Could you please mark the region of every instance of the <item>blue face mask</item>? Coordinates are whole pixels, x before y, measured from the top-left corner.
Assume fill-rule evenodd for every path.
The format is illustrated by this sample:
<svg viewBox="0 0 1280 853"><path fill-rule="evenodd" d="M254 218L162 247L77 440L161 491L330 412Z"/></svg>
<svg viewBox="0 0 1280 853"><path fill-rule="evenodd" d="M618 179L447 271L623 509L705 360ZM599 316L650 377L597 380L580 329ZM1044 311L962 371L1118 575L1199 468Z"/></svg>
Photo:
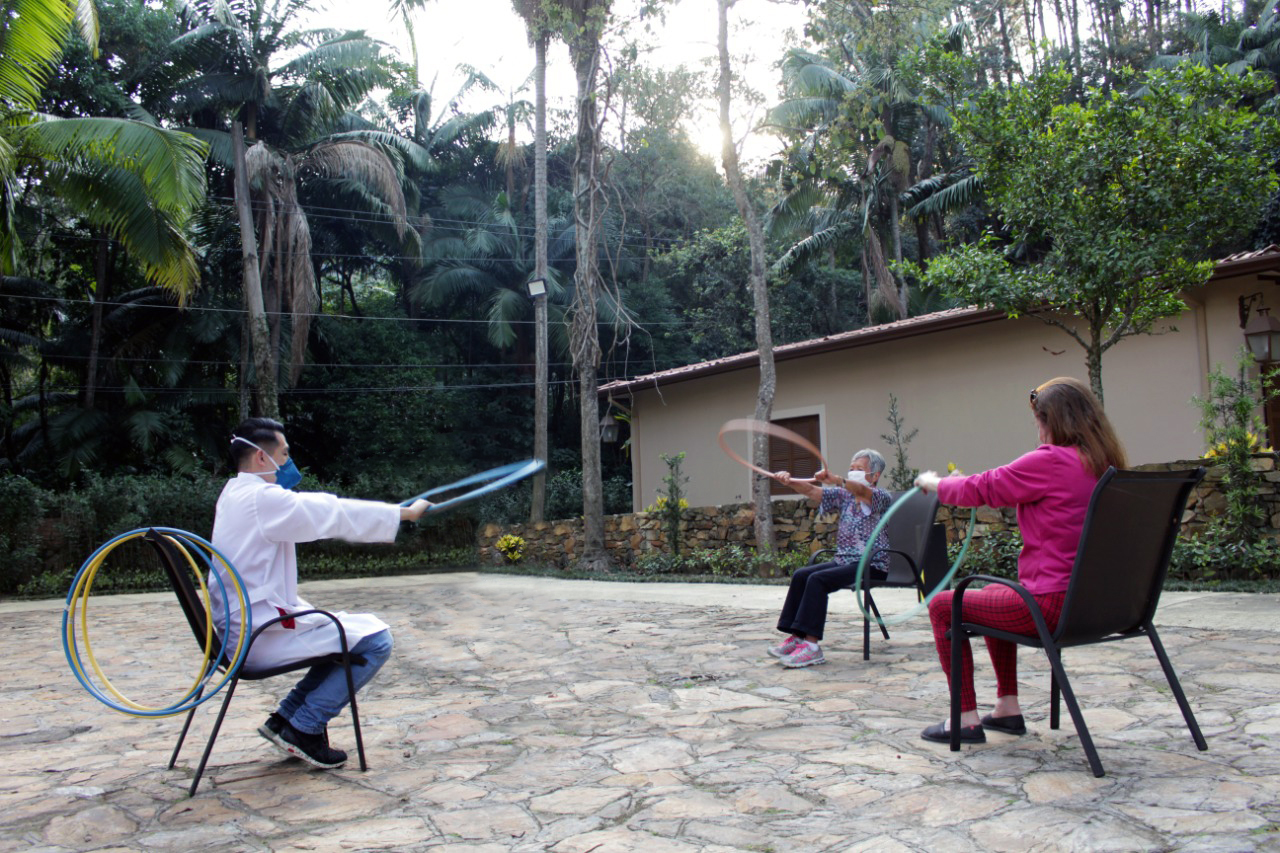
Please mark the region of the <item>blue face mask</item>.
<svg viewBox="0 0 1280 853"><path fill-rule="evenodd" d="M236 435L232 440L232 443L238 441L248 445L264 453L267 458L276 468L275 473L276 483L283 488L292 490L302 481L302 475L291 457L283 466L277 464L272 457L256 444ZM258 476L265 476L263 473L253 472Z"/></svg>
<svg viewBox="0 0 1280 853"><path fill-rule="evenodd" d="M302 481L302 474L294 462L290 457L283 466L277 466L276 475L276 483L285 489L292 490Z"/></svg>

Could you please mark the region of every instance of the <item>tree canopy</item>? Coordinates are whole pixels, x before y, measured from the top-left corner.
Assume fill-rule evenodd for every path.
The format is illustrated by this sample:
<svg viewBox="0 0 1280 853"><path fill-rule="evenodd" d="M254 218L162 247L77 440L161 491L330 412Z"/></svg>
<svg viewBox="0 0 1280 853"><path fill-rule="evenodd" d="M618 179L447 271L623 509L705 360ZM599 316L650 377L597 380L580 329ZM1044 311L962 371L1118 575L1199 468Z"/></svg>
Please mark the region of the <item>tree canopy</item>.
<svg viewBox="0 0 1280 853"><path fill-rule="evenodd" d="M1275 119L1238 106L1243 99L1267 89L1271 82L1260 76L1237 77L1223 70L1187 65L1172 71L1151 71L1136 79L1132 90L1091 90L1083 104L1070 99L1071 76L1062 70L1046 71L1024 86L983 91L956 123L997 219L982 239L934 260L923 280L968 303L997 306L1011 315L1032 314L1059 328L1084 348L1092 389L1102 399L1102 354L1128 336L1149 333L1156 321L1185 309L1179 294L1208 280L1215 251L1251 229L1277 184L1272 166L1280 129Z"/></svg>
<svg viewBox="0 0 1280 853"><path fill-rule="evenodd" d="M472 57L461 92L439 93L421 81L433 78L363 33L308 28L305 1L0 0L0 451L0 470L58 488L104 474L221 471L227 430L262 404L250 395L265 370L282 379L277 401L303 464L316 475L378 495L533 453L535 390L544 375L549 506L574 506L585 481L594 513L627 499L625 451L597 444L596 383L754 349L763 336L749 288L748 211L763 216L770 337L781 344L977 301L1061 322L1083 347L1098 390L1104 351L1179 309L1179 290L1204 279L1210 259L1280 235L1275 125L1280 18L1259 4L1186 16L1166 5L928 0L907 5L812 1L803 44L775 44L779 87L747 132L777 137L777 154L760 170L744 159L740 209L713 160L694 146L688 131L717 88L706 67L653 67L640 33L661 7L650 3L629 28L607 1L516 0L532 41L526 70L546 62L548 41L569 43L582 87L573 108L538 115L526 89L497 90L487 56ZM268 342L252 346L241 236L254 234ZM234 203L231 128L247 127L245 230ZM450 1L397 0L386 7L418 29ZM544 276L550 297L532 302L524 285ZM741 103L742 81L731 67L732 103ZM529 138L528 124L544 127L542 145ZM407 462L394 448L420 448Z"/></svg>

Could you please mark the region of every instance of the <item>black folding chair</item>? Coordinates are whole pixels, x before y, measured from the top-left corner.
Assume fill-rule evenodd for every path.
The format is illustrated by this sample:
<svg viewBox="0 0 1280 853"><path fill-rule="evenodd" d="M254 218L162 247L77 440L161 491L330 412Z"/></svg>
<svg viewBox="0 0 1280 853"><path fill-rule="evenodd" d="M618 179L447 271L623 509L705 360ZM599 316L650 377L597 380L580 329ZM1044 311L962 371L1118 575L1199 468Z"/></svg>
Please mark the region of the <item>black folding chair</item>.
<svg viewBox="0 0 1280 853"><path fill-rule="evenodd" d="M957 628L968 636L982 635L1045 649L1052 670L1050 728L1059 729L1059 692L1064 698L1095 778L1105 774L1062 663L1061 648L1144 637L1149 639L1198 750L1208 748L1152 621L1159 599L1189 493L1205 477L1205 470L1162 472L1118 471L1111 467L1099 481L1091 498L1059 623L1050 633L1040 609L1024 586L1005 579L979 575L965 577L957 585L952 601L952 638ZM1015 590L1027 604L1037 629L1037 636L1016 634L959 621L965 589L975 581L1003 584ZM960 641L952 640L950 750L959 751L961 658Z"/></svg>
<svg viewBox="0 0 1280 853"><path fill-rule="evenodd" d="M871 591L878 587L914 588L921 597L927 595L946 575L948 568L947 562L945 527L934 522L938 504L937 495L917 492L894 512L885 528L890 548L873 551L868 560L868 570L863 573L861 590L850 587L856 595L861 594L866 610L873 614L885 641L890 638ZM869 562L880 552L889 553L887 578L872 579ZM863 660L869 660L870 638L870 621L864 613L863 624ZM812 565L830 560L834 555L834 549L823 549L813 554L808 562ZM905 492L891 492L894 502L898 502Z"/></svg>
<svg viewBox="0 0 1280 853"><path fill-rule="evenodd" d="M349 653L344 629L335 615L319 608L282 615L255 627L247 642L250 648L265 628L281 621L315 613L321 614L333 621L338 630L341 652L259 669L244 664L227 685L224 698L189 790L189 797L196 792L226 713L239 681L256 681L328 663L341 665L345 670L350 701L350 708L361 771L368 769L362 738L351 666L364 664L364 658ZM178 539L152 529L144 538L156 548L162 565L203 654L209 627L204 603L192 580L188 560L188 556L199 566L206 563L204 556ZM197 709L193 707L188 714L168 766L174 767ZM209 662L209 668L225 671L229 664L228 654ZM193 698L199 699L203 692L203 685ZM221 645L215 630L214 645Z"/></svg>

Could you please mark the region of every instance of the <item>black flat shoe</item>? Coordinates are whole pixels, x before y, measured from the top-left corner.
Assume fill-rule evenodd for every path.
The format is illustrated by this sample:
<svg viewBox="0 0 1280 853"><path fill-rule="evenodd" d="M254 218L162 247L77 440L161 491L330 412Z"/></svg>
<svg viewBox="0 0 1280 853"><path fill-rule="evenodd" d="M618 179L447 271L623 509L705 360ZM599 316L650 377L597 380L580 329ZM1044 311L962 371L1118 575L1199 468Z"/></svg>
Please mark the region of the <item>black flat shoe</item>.
<svg viewBox="0 0 1280 853"><path fill-rule="evenodd" d="M980 725L985 729L1017 736L1024 735L1027 731L1023 715L1013 715L1001 717L996 717L990 714L983 717Z"/></svg>
<svg viewBox="0 0 1280 853"><path fill-rule="evenodd" d="M944 721L924 729L921 734L922 738L929 741L941 743L950 743L950 734L947 728L948 722ZM986 737L982 725L963 727L959 730L959 738L961 743L986 743Z"/></svg>

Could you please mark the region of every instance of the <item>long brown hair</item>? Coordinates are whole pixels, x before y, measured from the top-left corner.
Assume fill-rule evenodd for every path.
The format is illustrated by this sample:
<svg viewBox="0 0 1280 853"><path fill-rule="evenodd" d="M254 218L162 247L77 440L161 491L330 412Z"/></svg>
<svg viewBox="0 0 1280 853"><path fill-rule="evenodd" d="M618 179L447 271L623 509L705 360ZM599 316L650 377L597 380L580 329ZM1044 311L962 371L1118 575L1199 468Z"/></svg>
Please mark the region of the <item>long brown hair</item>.
<svg viewBox="0 0 1280 853"><path fill-rule="evenodd" d="M1088 386L1076 379L1068 377L1059 377L1050 380L1037 387L1032 394L1031 407L1038 421L1046 427L1050 443L1060 446L1075 447L1095 476L1101 476L1109 466L1124 468L1127 464L1124 450L1099 402Z"/></svg>

